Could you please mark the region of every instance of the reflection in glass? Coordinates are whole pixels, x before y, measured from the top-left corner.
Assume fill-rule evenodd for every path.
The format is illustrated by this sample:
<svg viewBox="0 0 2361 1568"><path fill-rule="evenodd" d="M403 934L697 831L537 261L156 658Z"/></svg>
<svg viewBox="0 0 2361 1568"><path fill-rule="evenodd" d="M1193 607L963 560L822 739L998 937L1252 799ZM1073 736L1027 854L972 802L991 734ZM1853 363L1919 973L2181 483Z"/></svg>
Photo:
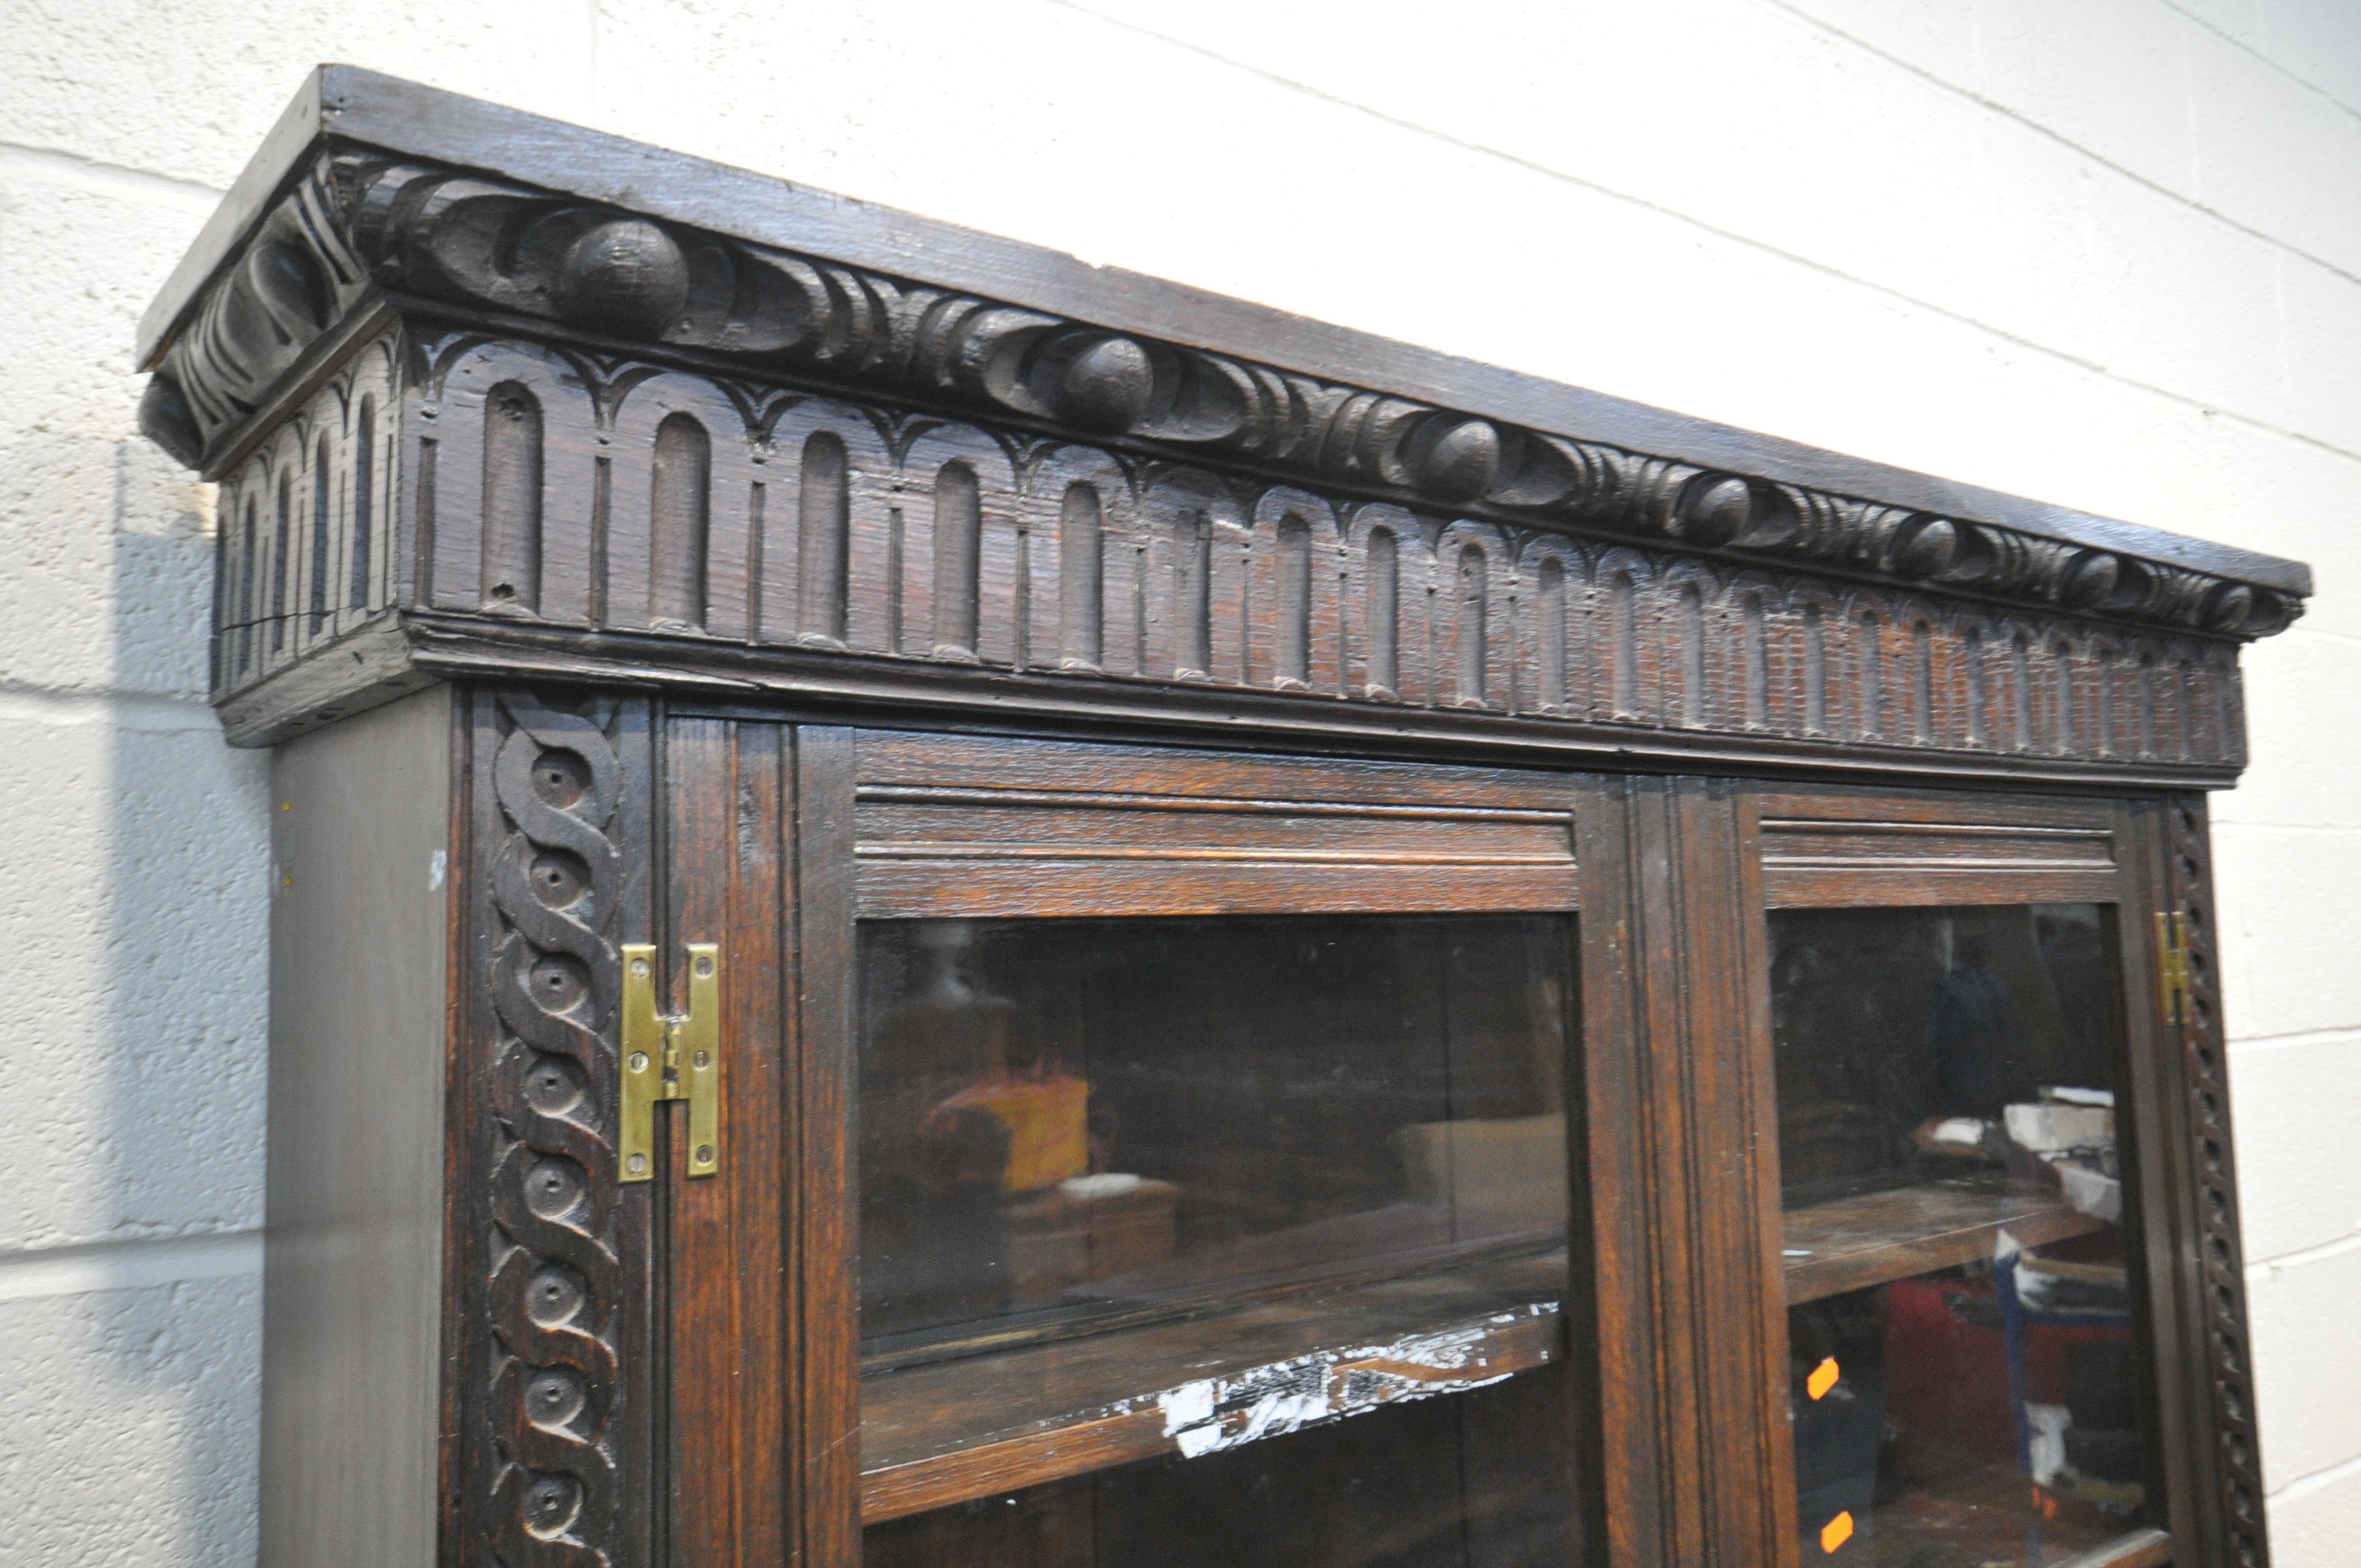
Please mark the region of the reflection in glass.
<svg viewBox="0 0 2361 1568"><path fill-rule="evenodd" d="M1771 918L1774 1027L1799 1513L1806 1559L1932 1568L2052 1563L2145 1523L2153 1516L2153 1419L2114 1114L2123 1054L2108 913L2092 905L1773 913Z"/></svg>
<svg viewBox="0 0 2361 1568"><path fill-rule="evenodd" d="M1235 1492L1278 1486L1292 1540L1331 1510L1327 1553L1283 1559L1375 1564L1575 1560L1564 1328L1572 926L1565 918L1466 916L873 922L862 927L859 1127L863 1470L907 1491L871 1495L871 1562L955 1560L1023 1548L1027 1560L1082 1563L1282 1561L1239 1555L1206 1511ZM988 1450L991 1495L1025 1499L969 1519L960 1468ZM1085 1430L1095 1459L1069 1458Z"/></svg>

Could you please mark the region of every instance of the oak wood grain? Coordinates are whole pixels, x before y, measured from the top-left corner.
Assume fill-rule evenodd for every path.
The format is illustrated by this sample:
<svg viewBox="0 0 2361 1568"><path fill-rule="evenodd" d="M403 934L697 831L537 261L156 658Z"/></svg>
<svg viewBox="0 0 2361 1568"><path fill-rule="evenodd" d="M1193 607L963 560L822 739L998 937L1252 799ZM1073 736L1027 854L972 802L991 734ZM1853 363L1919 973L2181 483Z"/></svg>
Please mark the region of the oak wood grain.
<svg viewBox="0 0 2361 1568"><path fill-rule="evenodd" d="M851 1144L857 1069L854 991L856 968L852 840L855 753L851 731L807 726L796 730L792 743L795 899L786 917L793 923L798 1049L793 1080L795 1344L794 1479L799 1508L788 1559L807 1568L849 1568L859 1554L860 1398L857 1340L857 1178Z"/></svg>
<svg viewBox="0 0 2361 1568"><path fill-rule="evenodd" d="M722 1140L718 1174L691 1181L678 1176L687 1168L686 1115L672 1112L661 1179L669 1201L670 1529L676 1560L716 1567L773 1562L800 1503L790 1486L797 1379L789 1375L798 1299L788 1267L796 1182L790 1091L796 1049L784 909L791 908L783 727L686 718L665 728L668 942L658 949L672 981L671 1011L686 1009L683 944L715 940L720 944Z"/></svg>

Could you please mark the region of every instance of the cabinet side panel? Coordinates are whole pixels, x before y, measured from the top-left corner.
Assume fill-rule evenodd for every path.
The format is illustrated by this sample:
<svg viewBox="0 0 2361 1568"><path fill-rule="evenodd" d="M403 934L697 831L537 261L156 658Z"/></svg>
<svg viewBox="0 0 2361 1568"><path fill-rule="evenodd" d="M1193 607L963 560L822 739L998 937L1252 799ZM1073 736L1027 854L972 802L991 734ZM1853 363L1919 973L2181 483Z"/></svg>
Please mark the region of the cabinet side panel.
<svg viewBox="0 0 2361 1568"><path fill-rule="evenodd" d="M445 973L452 736L448 688L435 687L281 746L273 760L274 901L271 922L268 1200L259 1561L268 1568L336 1563L354 1568L412 1568L434 1560L440 1303L442 1283Z"/></svg>

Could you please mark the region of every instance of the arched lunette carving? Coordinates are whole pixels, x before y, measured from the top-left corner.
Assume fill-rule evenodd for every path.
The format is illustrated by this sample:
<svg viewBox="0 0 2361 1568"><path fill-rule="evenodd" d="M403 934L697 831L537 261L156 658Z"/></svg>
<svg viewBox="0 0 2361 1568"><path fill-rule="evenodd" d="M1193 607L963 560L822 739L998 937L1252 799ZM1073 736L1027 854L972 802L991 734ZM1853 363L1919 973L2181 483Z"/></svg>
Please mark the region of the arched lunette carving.
<svg viewBox="0 0 2361 1568"><path fill-rule="evenodd" d="M1662 633L1668 655L1661 663L1664 723L1686 729L1728 729L1729 704L1726 671L1727 629L1719 624L1729 598L1720 576L1707 563L1677 559L1661 575L1658 590Z"/></svg>
<svg viewBox="0 0 2361 1568"><path fill-rule="evenodd" d="M599 580L606 625L662 626L742 636L749 621L744 587L752 549L752 457L746 403L709 379L672 373L619 376L608 393L601 450L607 466L604 569Z"/></svg>
<svg viewBox="0 0 2361 1568"><path fill-rule="evenodd" d="M432 492L437 526L428 544L426 598L436 607L530 615L559 624L591 625L598 589L591 574L596 458L569 461L548 449L551 429L604 430L594 395L568 357L554 350L460 338L448 344L432 365L432 427L415 439L412 493ZM447 504L474 491L478 505Z"/></svg>
<svg viewBox="0 0 2361 1568"><path fill-rule="evenodd" d="M1357 634L1347 641L1346 663L1349 690L1369 701L1424 704L1432 694L1426 679L1433 555L1423 526L1406 508L1376 502L1350 509L1345 534L1347 563L1346 617Z"/></svg>
<svg viewBox="0 0 2361 1568"><path fill-rule="evenodd" d="M1518 561L1518 572L1525 589L1520 602L1518 641L1520 710L1553 718L1575 715L1587 678L1582 613L1588 568L1585 553L1573 540L1538 535L1524 541Z"/></svg>
<svg viewBox="0 0 2361 1568"><path fill-rule="evenodd" d="M1728 612L1736 652L1730 666L1730 697L1726 718L1748 733L1772 733L1793 722L1789 696L1792 686L1793 650L1780 634L1790 620L1780 584L1767 575L1749 572L1736 575L1728 585Z"/></svg>
<svg viewBox="0 0 2361 1568"><path fill-rule="evenodd" d="M1092 678L1189 682L1356 703L1384 703L1568 723L1927 751L2218 768L2239 761L2230 644L2060 615L2020 616L1958 598L1704 562L1672 545L1650 548L1127 456L1081 442L1038 443L1009 430L460 334L417 345L421 380L373 438L395 483L371 486L376 540L398 504L416 532L423 592L436 609L580 627ZM344 581L353 529L338 521L324 568L308 525L277 537L279 478L307 514L326 429L335 518L354 508L354 392L378 372L358 367L247 457L226 486L217 639L220 690L249 688L370 614L336 604L314 630L311 589ZM541 406L539 601L488 599L486 540L507 495L536 490L526 463L488 491L484 479L500 388L522 389ZM1077 593L1067 574L1070 504L1085 493L1096 505L1096 593ZM661 488L658 446L692 420L703 443ZM372 607L394 601L399 576L390 556L375 571ZM659 560L658 537L701 542L702 557ZM2135 691L2142 656L2159 678L2145 699ZM1068 629L1094 614L1096 642Z"/></svg>
<svg viewBox="0 0 2361 1568"><path fill-rule="evenodd" d="M876 581L892 558L899 473L885 430L867 411L835 401L788 396L776 399L757 418L751 436L741 429L732 439L752 442L759 483L760 529L749 544L760 569L747 572L759 614L749 617L757 641L886 652L886 607L851 590L856 574Z"/></svg>
<svg viewBox="0 0 2361 1568"><path fill-rule="evenodd" d="M1656 641L1655 597L1659 563L1639 551L1620 547L1604 552L1598 560L1594 580L1594 643L1600 652L1593 666L1597 684L1592 695L1592 715L1610 722L1660 723L1661 717L1656 663L1647 655Z"/></svg>
<svg viewBox="0 0 2361 1568"><path fill-rule="evenodd" d="M1432 612L1434 638L1432 674L1438 706L1509 711L1513 674L1514 571L1509 540L1500 529L1486 523L1457 519L1441 530L1434 545L1435 584Z"/></svg>
<svg viewBox="0 0 2361 1568"><path fill-rule="evenodd" d="M975 427L928 422L905 433L894 507L902 516L899 573L890 574L886 644L896 652L972 663L979 660L983 548L987 531L1005 537L1015 530L1019 491L1010 453L1001 442Z"/></svg>
<svg viewBox="0 0 2361 1568"><path fill-rule="evenodd" d="M1148 590L1146 565L1136 546L1132 477L1111 455L1091 447L1062 444L1031 452L1014 509L1018 526L1010 569L1017 576L1008 614L1013 622L1020 614L1025 668L1037 666L1082 674L1137 674L1142 652L1143 597Z"/></svg>
<svg viewBox="0 0 2361 1568"><path fill-rule="evenodd" d="M1349 611L1345 554L1334 505L1324 498L1293 487L1273 487L1257 498L1251 519L1254 553L1248 684L1278 690L1344 696L1349 675L1343 654L1344 621Z"/></svg>

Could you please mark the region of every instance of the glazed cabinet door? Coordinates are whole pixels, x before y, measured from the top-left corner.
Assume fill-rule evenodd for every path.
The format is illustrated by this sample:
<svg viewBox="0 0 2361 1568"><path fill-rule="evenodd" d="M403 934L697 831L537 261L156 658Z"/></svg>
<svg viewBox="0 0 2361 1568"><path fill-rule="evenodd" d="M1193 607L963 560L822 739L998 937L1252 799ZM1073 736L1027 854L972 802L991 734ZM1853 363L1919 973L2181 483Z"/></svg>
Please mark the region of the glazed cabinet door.
<svg viewBox="0 0 2361 1568"><path fill-rule="evenodd" d="M1781 1280L1792 1527L1787 1561L2041 1567L2238 1562L2223 1525L2205 1317L2209 1292L2194 1209L2185 1034L2195 1019L2158 942L2180 948L2189 912L2172 904L2159 807L2106 802L1759 789L1741 799L1738 837L1761 920L1752 1023L1757 1145L1775 1151L1775 1223L1764 1226L1765 1269Z"/></svg>
<svg viewBox="0 0 2361 1568"><path fill-rule="evenodd" d="M713 1176L668 1181L667 1535L675 1563L1147 1568L1223 1564L1573 1564L1605 1561L1584 1028L1586 945L1577 923L1577 780L1565 774L678 718L666 727L667 954L715 941L722 984L723 1116ZM677 1173L699 1156L674 1114L662 1162Z"/></svg>

